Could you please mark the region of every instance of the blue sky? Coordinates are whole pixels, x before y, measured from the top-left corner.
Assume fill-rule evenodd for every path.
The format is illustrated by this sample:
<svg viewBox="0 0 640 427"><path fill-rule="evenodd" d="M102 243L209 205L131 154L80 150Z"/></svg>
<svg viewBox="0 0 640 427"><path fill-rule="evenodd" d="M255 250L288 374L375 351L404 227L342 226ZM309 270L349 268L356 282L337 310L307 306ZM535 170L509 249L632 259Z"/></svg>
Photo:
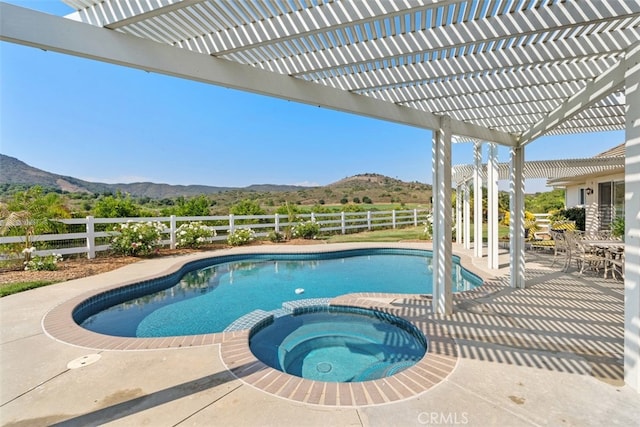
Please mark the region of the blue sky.
<svg viewBox="0 0 640 427"><path fill-rule="evenodd" d="M93 61L8 43L0 42L0 153L17 158L32 166L51 172L97 182L129 182L150 181L160 183L243 187L253 184L325 185L358 173L378 173L407 181L431 182L431 132L353 115ZM526 147L526 160L591 157L624 141L624 131L542 138ZM73 11L59 0L10 0L6 2L57 15L64 15ZM472 163L472 144L453 144L453 164ZM543 179L527 182L526 192L547 191ZM508 150L500 147L500 162L508 161Z"/></svg>

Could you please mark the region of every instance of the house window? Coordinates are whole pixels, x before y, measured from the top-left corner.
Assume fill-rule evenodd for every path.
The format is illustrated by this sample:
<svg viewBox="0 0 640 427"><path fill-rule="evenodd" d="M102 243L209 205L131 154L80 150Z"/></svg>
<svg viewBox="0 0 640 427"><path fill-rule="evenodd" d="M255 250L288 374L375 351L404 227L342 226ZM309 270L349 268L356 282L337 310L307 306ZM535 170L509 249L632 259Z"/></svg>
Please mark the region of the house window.
<svg viewBox="0 0 640 427"><path fill-rule="evenodd" d="M584 205L586 204L586 200L585 189L583 188L582 187L579 191L579 205Z"/></svg>
<svg viewBox="0 0 640 427"><path fill-rule="evenodd" d="M624 216L624 196L625 188L624 181L599 182L598 189L599 193L598 196L600 228L602 230L609 229L611 223L614 218L619 215Z"/></svg>
<svg viewBox="0 0 640 427"><path fill-rule="evenodd" d="M625 181L617 181L613 183L613 204L614 212L615 216L624 216L625 208Z"/></svg>

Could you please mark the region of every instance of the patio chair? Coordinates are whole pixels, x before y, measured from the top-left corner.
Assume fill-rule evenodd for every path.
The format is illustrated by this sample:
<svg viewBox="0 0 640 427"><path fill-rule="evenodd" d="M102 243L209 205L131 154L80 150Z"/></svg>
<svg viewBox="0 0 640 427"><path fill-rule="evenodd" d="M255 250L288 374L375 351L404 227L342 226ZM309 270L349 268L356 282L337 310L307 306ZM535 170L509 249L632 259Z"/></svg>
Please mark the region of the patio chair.
<svg viewBox="0 0 640 427"><path fill-rule="evenodd" d="M552 230L550 231L554 246L553 244L554 255L551 267L558 261L562 258L563 260L563 270L566 270L568 268L570 261L570 248L567 239L567 237L564 232L560 232L556 230Z"/></svg>
<svg viewBox="0 0 640 427"><path fill-rule="evenodd" d="M617 279L617 278L624 279L624 263L625 259L624 254L624 250L617 249L619 250L609 250L607 260L604 276L606 279L608 271L611 271L612 278ZM618 277L615 276L618 275Z"/></svg>
<svg viewBox="0 0 640 427"><path fill-rule="evenodd" d="M580 269L580 274L584 274L585 270L591 270L598 273L602 270L606 278L609 262L603 250L596 247L583 244L584 236L577 233L566 233L572 241L571 243L572 247L572 259L575 259L577 267Z"/></svg>
<svg viewBox="0 0 640 427"><path fill-rule="evenodd" d="M575 221L568 221L564 220L562 221L557 221L551 224L550 229L550 230L554 230L559 232L568 231L572 231L576 230L576 225Z"/></svg>
<svg viewBox="0 0 640 427"><path fill-rule="evenodd" d="M533 235L533 239L529 240L528 246L533 249L540 249L544 250L546 249L550 250L554 250L555 242L552 237L550 231L545 231L543 232L535 232Z"/></svg>

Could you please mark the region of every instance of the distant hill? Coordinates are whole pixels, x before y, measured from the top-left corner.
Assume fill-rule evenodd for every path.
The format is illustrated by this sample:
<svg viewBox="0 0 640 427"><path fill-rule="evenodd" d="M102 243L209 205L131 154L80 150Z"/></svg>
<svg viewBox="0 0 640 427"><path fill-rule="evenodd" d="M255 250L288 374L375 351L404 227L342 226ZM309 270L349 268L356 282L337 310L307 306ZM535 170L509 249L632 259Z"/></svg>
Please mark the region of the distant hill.
<svg viewBox="0 0 640 427"><path fill-rule="evenodd" d="M334 187L336 188L357 186L365 188L379 188L396 185L405 185L408 183L397 179L374 173L367 173L363 174L360 174L345 178L334 183L328 185L328 187Z"/></svg>
<svg viewBox="0 0 640 427"><path fill-rule="evenodd" d="M114 194L119 191L137 198L147 198L158 201L183 197L207 195L214 205L213 211L217 214L226 214L229 207L245 199L249 198L266 207L280 206L286 202L301 205L339 205L347 203L362 204L372 203L383 204L430 204L431 185L417 182L406 182L375 173L367 173L350 176L325 186L310 187L289 185L256 184L246 187L220 187L201 185L175 185L151 183L110 184L90 182L71 177L54 174L33 167L15 158L0 154L0 196L5 196L32 186L39 185L47 191L94 194Z"/></svg>
<svg viewBox="0 0 640 427"><path fill-rule="evenodd" d="M147 197L155 199L170 198L180 196L195 196L205 194L213 194L233 190L240 190L266 192L295 191L309 188L300 186L260 184L242 188L230 187L221 187L201 185L180 185L160 184L148 182L111 184L90 182L75 178L51 173L31 166L15 158L0 154L0 184L21 184L27 186L39 185L46 188L53 188L61 191L76 193L114 193L118 191L138 197Z"/></svg>

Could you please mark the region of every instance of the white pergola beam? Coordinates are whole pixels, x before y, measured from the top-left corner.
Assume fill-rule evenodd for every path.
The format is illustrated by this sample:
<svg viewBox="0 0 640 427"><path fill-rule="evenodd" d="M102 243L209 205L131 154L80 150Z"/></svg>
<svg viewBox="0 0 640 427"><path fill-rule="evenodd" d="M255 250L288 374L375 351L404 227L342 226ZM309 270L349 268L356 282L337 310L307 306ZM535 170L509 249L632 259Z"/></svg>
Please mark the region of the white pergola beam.
<svg viewBox="0 0 640 427"><path fill-rule="evenodd" d="M628 50L625 69L626 91L625 180L625 263L624 278L625 282L624 315L625 320L624 339L624 365L625 383L640 393L640 43L637 43Z"/></svg>
<svg viewBox="0 0 640 427"><path fill-rule="evenodd" d="M488 269L497 269L499 265L498 254L498 166L498 152L497 145L491 141L489 148L487 174L488 199L487 204L488 215L487 219L488 229Z"/></svg>
<svg viewBox="0 0 640 427"><path fill-rule="evenodd" d="M113 31L38 12L0 2L0 40L11 42L143 70L280 98L421 128L433 130L439 128L439 116L425 112L323 86L287 76L264 71L248 66L177 48ZM507 146L516 146L516 137L510 134L451 119L451 130L453 134L473 138L488 139Z"/></svg>
<svg viewBox="0 0 640 427"><path fill-rule="evenodd" d="M435 80L450 78L454 75L457 79L476 73L492 73L482 77L482 82L488 86L497 86L523 88L537 83L562 82L590 79L600 75L598 69L606 63L610 64L614 62L611 57L613 52L597 57L591 58L590 63L574 63L557 60L548 63L554 67L544 68L538 67L546 61L542 61L530 64L523 61L517 62L510 61L502 55L489 51L479 58L464 57L409 64L401 67L364 71L356 73L332 73L326 72L316 80L327 85L353 91L364 91L382 90L396 86L396 82L401 81L403 88L421 84L428 84ZM496 63L506 68L516 68L518 72L513 74L499 73L494 73ZM600 68L601 73L611 68L609 66ZM492 80L498 83L485 83Z"/></svg>
<svg viewBox="0 0 640 427"><path fill-rule="evenodd" d="M524 132L520 138L520 143L524 145L549 132L560 125L612 93L620 90L624 87L625 75L624 61L620 61L617 65L608 70L594 80L590 82L580 91L568 99L560 106L535 124L528 130Z"/></svg>
<svg viewBox="0 0 640 427"><path fill-rule="evenodd" d="M482 199L483 196L482 183L483 182L481 173L482 167L482 144L479 142L475 142L474 147L473 184L474 190L474 253L475 257L482 258L483 254L482 241L482 226L483 222Z"/></svg>
<svg viewBox="0 0 640 427"><path fill-rule="evenodd" d="M591 70L580 67L564 65L563 70L573 71L568 75L555 73L550 70L543 70L525 69L519 70L518 75L503 73L499 77L487 80L476 77L461 77L455 80L442 81L437 85L422 84L417 80L410 84L401 87L395 86L367 90L361 92L392 102L419 102L425 100L442 98L446 100L456 101L456 105L476 105L476 97L480 96L480 100L488 104L501 103L508 104L523 97L530 101L537 101L541 99L565 99L573 95L584 87L585 83L581 80L570 76L579 73L581 78L597 78L597 70L601 68L608 69L610 64L616 62L610 57L603 57L599 59L594 59L589 62L595 65Z"/></svg>
<svg viewBox="0 0 640 427"><path fill-rule="evenodd" d="M524 233L524 220L525 208L524 197L525 193L524 166L524 147L511 148L510 159L511 171L509 180L510 184L510 219L509 223L510 241L510 285L514 288L525 288L525 256Z"/></svg>
<svg viewBox="0 0 640 427"><path fill-rule="evenodd" d="M505 68L533 68L540 73L544 70L536 66L543 64L551 64L560 71L566 67L565 76L559 75L557 79L570 79L589 72L590 64L566 63L567 58L576 55L566 55L567 51L582 52L577 59L598 61L605 51L607 56L624 51L626 42L606 33L598 36L589 37L579 42L562 40L558 40L553 45L561 51L545 51L536 46L530 46L502 51L486 51L482 56L470 55L417 63L395 68L389 68L360 73L363 80L373 80L367 75L374 74L378 80L391 82L397 81L399 74L419 76L427 71L430 79L446 76L467 74L495 70L495 63ZM294 57L268 61L264 67L274 70L279 69L294 75L311 75L315 73L325 73L330 70L339 69L347 65L343 63L336 64L330 61L326 53L319 52L305 55L309 61L326 63L325 68L309 70L300 69L300 58ZM350 90L360 90L373 88L381 86L374 84L358 84L351 74L344 76L328 78L326 80L345 80ZM639 37L637 30L629 30L624 38L633 40ZM370 64L374 59L364 60L364 55L363 59L349 66ZM404 55L422 55L424 50L408 52ZM401 54L395 51L389 53L388 57L379 60L389 59ZM352 52L345 52L346 58L352 58ZM582 43L589 48L579 48ZM423 80L418 77L415 83ZM406 83L412 82L405 78ZM351 81L346 79L352 77ZM536 60L532 61L533 56Z"/></svg>
<svg viewBox="0 0 640 427"><path fill-rule="evenodd" d="M465 249L471 249L471 232L470 209L470 191L469 182L466 182L463 187L463 219L464 229L457 232L463 232L463 237L464 245Z"/></svg>
<svg viewBox="0 0 640 427"><path fill-rule="evenodd" d="M614 171L624 167L624 157L596 157L592 158L538 161L529 161L525 163L524 168L525 179L534 179L538 178L555 179L561 179L567 177L597 173L604 173ZM464 182L471 178L477 169L481 180L487 177L487 166L480 164L476 167L476 163L467 165L457 165L453 166L452 177L453 182L458 183ZM509 179L510 175L510 163L498 163L498 178L504 180Z"/></svg>
<svg viewBox="0 0 640 427"><path fill-rule="evenodd" d="M432 162L434 190L433 195L434 218L433 249L432 263L433 267L433 294L432 309L435 314L448 315L453 313L452 280L452 217L451 198L452 194L451 181L451 139L450 120L445 115L441 120L441 125L434 133L434 139L432 147Z"/></svg>
<svg viewBox="0 0 640 427"><path fill-rule="evenodd" d="M459 244L463 242L463 236L461 232L463 226L462 211L462 201L463 185L458 185L456 189L456 205L455 209L456 215L456 220L455 224L456 228L456 243Z"/></svg>

